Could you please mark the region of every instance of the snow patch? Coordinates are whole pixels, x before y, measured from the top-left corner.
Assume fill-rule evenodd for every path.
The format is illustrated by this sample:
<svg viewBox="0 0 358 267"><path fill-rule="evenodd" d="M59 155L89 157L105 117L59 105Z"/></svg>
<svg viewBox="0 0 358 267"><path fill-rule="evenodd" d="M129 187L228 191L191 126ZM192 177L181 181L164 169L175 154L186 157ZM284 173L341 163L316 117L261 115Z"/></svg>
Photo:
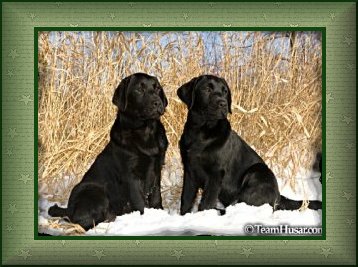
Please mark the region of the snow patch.
<svg viewBox="0 0 358 267"><path fill-rule="evenodd" d="M277 211L273 212L272 207L267 204L257 207L248 205L244 203L240 203L226 207L226 215L220 216L218 210L209 210L197 212L198 203L200 202L200 195L196 200L192 213L187 214L184 216L179 216L180 204L180 196L178 199L178 190L181 190L182 182L182 170L180 159L166 166L162 174L162 197L164 206L169 208L163 210L145 209L143 216L138 212L134 212L116 217L115 221L107 223L100 223L94 228L86 232L85 235L94 236L172 236L195 235L233 235L237 236L246 235L245 231L245 225L252 225L259 224L265 226L289 225L294 226L321 226L322 218L322 211L307 210L301 211ZM289 198L296 200L308 199L313 200L322 200L322 186L319 181L320 173L307 171L302 169L296 178L295 192L291 187L288 179L277 179L281 194ZM63 229L56 228L52 226L48 212L49 207L56 203L48 201L48 196L41 194L42 196L39 200L39 232L54 235L62 235L65 233ZM66 220L60 220L59 224L66 224ZM57 203L59 206L66 207L63 203Z"/></svg>

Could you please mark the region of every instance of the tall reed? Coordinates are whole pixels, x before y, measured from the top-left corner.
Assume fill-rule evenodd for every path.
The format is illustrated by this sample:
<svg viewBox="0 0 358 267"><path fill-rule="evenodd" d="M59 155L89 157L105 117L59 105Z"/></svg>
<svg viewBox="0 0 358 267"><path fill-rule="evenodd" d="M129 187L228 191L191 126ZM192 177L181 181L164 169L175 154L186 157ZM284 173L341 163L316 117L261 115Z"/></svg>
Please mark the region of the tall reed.
<svg viewBox="0 0 358 267"><path fill-rule="evenodd" d="M316 152L321 149L322 93L321 67L322 63L320 40L315 33L222 32L214 33L180 32L125 33L118 32L42 32L39 36L39 101L38 105L39 121L39 179L40 193L53 195L54 200L64 201L73 187L81 178L90 165L109 140L109 131L115 117L116 110L111 101L113 93L122 78L135 72L145 72L158 77L169 99L169 104L162 119L165 126L170 144L166 158L166 165L164 169L169 174L163 176L162 191L171 190L179 197L181 182L174 184L169 178L172 171L180 174L181 170L179 153L177 144L183 129L187 112L185 105L176 97L176 89L196 75L211 73L225 78L232 91L232 105L233 113L229 118L233 128L263 157L279 178L283 179L294 188L297 176L304 175L302 170L309 169Z"/></svg>

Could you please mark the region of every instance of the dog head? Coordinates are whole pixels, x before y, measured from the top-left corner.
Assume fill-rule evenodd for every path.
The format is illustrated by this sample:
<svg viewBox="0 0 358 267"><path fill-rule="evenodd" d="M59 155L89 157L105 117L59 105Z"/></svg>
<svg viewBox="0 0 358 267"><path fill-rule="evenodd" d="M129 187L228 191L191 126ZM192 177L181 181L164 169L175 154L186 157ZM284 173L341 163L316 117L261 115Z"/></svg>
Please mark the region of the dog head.
<svg viewBox="0 0 358 267"><path fill-rule="evenodd" d="M118 107L120 112L142 119L157 119L164 114L165 107L167 106L168 102L163 89L157 78L143 73L135 73L123 79L115 91L112 102Z"/></svg>
<svg viewBox="0 0 358 267"><path fill-rule="evenodd" d="M231 113L231 94L230 89L226 81L222 78L216 76L210 75L202 75L195 78L181 86L177 91L179 98L187 105L189 110L193 110L199 112L204 115L208 119L221 119L226 117L228 113Z"/></svg>

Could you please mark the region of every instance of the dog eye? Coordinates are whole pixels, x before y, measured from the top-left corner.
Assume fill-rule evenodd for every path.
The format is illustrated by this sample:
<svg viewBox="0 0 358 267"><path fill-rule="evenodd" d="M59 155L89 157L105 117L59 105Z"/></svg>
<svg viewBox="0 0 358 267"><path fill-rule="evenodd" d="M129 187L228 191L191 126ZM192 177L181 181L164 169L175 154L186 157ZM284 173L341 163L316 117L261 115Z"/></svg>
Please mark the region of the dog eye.
<svg viewBox="0 0 358 267"><path fill-rule="evenodd" d="M222 87L223 93L226 94L228 93L228 90L224 87Z"/></svg>
<svg viewBox="0 0 358 267"><path fill-rule="evenodd" d="M146 93L145 92L145 88L141 86L139 87L135 90L135 91L140 94Z"/></svg>
<svg viewBox="0 0 358 267"><path fill-rule="evenodd" d="M140 86L141 90L144 90L148 87L144 84L146 83L141 82L143 83L140 83Z"/></svg>
<svg viewBox="0 0 358 267"><path fill-rule="evenodd" d="M214 89L214 85L212 83L208 83L205 87L205 91L212 91Z"/></svg>

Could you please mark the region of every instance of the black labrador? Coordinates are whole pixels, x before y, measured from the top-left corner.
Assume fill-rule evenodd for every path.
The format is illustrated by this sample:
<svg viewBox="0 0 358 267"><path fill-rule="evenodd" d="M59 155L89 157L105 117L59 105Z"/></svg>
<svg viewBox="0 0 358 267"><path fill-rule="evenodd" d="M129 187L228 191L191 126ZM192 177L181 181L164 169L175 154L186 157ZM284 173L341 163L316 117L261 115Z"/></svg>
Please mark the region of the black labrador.
<svg viewBox="0 0 358 267"><path fill-rule="evenodd" d="M226 207L237 202L244 202L250 205L259 206L268 202L274 210L281 209L295 210L301 207L303 201L292 200L280 195L277 182L275 176L259 155L239 136L233 131L227 118L227 114L231 111L231 95L229 87L224 79L211 75L203 75L193 79L180 87L177 92L178 96L187 106L189 111L183 133L179 142L181 155L184 168L184 183L182 192L180 213L183 215L191 211L198 189L203 188L202 198L199 207L199 211L216 208L223 214L225 210L220 209L217 205L218 199ZM309 208L314 209L321 209L322 205L321 201L310 201Z"/></svg>
<svg viewBox="0 0 358 267"><path fill-rule="evenodd" d="M80 224L86 231L101 222L114 219L116 215L120 215L133 211L139 211L143 215L145 207L163 209L160 189L161 177L161 169L164 162L165 154L168 144L165 129L160 121L168 102L162 87L157 78L143 73L136 73L125 78L121 81L113 96L113 102L118 108L117 116L110 132L110 141L104 149L98 156L90 168L85 174L81 182L74 187L69 199L67 208L61 208L56 205L52 206L47 213L52 216L68 217L71 222Z"/></svg>

